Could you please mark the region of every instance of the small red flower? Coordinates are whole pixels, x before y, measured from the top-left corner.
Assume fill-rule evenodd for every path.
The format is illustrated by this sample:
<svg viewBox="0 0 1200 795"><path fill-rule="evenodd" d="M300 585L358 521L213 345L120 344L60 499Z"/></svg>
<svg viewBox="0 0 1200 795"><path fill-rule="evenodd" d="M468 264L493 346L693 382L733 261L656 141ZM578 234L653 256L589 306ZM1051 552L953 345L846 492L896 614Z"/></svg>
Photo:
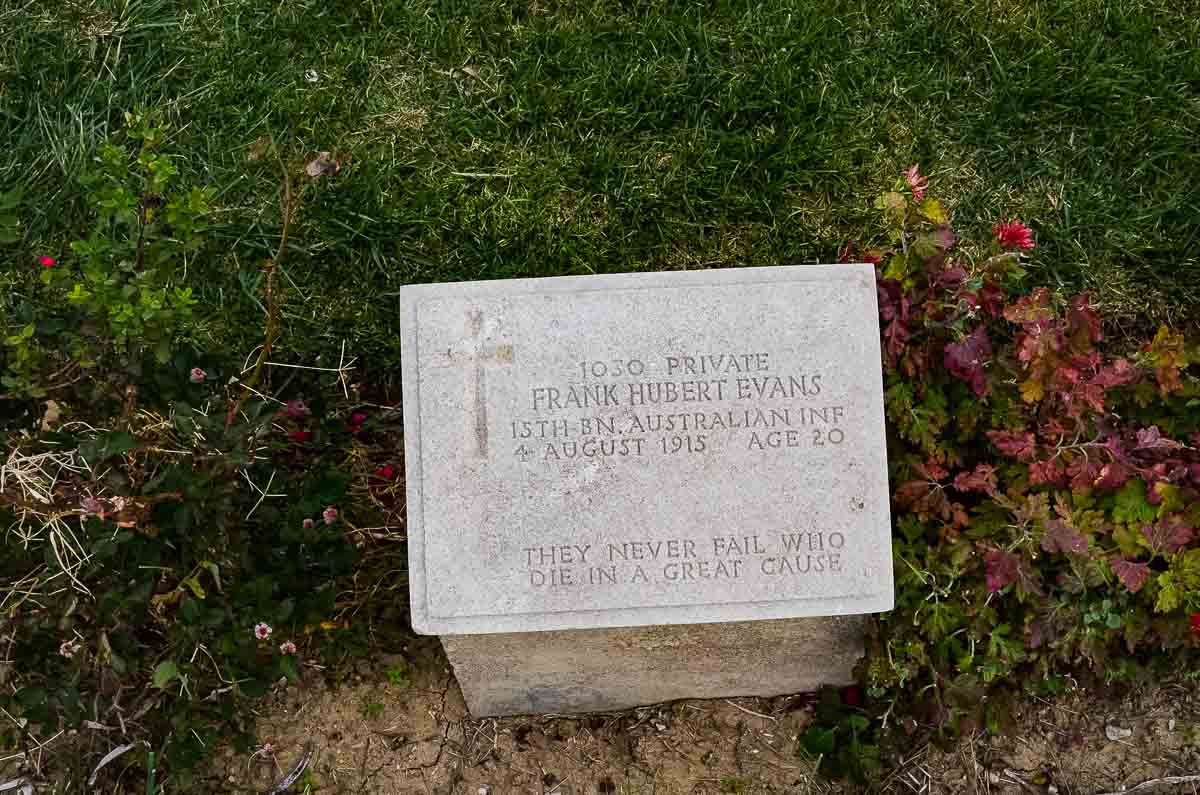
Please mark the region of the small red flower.
<svg viewBox="0 0 1200 795"><path fill-rule="evenodd" d="M48 269L54 267L57 263L56 259L47 255L43 255L38 258L39 265L44 268Z"/></svg>
<svg viewBox="0 0 1200 795"><path fill-rule="evenodd" d="M846 245L839 253L838 263L846 263L861 262L876 265L882 263L882 257L879 251L872 249L864 251L861 255L856 254L855 245L853 241L849 241Z"/></svg>
<svg viewBox="0 0 1200 795"><path fill-rule="evenodd" d="M355 426L360 426L368 419L368 415L363 412L356 412L351 415L349 422L350 425Z"/></svg>
<svg viewBox="0 0 1200 795"><path fill-rule="evenodd" d="M312 432L305 430L299 430L292 432L288 435L290 440L295 443L300 444L306 443L312 439Z"/></svg>
<svg viewBox="0 0 1200 795"><path fill-rule="evenodd" d="M920 202L924 197L925 191L928 186L928 179L919 174L919 164L915 164L904 174L912 193L914 201Z"/></svg>
<svg viewBox="0 0 1200 795"><path fill-rule="evenodd" d="M386 481L392 480L395 476L395 470L393 466L389 465L385 465L376 469L374 474L378 477Z"/></svg>
<svg viewBox="0 0 1200 795"><path fill-rule="evenodd" d="M1011 221L997 223L994 228L995 238L1002 248L1009 249L1029 250L1035 247L1031 230L1017 219Z"/></svg>
<svg viewBox="0 0 1200 795"><path fill-rule="evenodd" d="M305 518L302 522L303 529L308 530L312 529L315 525L314 519L310 518Z"/></svg>
<svg viewBox="0 0 1200 795"><path fill-rule="evenodd" d="M202 383L207 377L207 373L201 368L195 367L191 369L189 377L192 383Z"/></svg>
<svg viewBox="0 0 1200 795"><path fill-rule="evenodd" d="M323 512L322 516L325 524L330 525L334 524L337 520L339 516L338 510L333 506L328 506Z"/></svg>
<svg viewBox="0 0 1200 795"><path fill-rule="evenodd" d="M1192 634L1200 637L1200 613L1192 613L1190 616L1190 626Z"/></svg>
<svg viewBox="0 0 1200 795"><path fill-rule="evenodd" d="M861 692L857 686L852 685L841 689L842 702L848 706L857 707L861 706L862 702Z"/></svg>

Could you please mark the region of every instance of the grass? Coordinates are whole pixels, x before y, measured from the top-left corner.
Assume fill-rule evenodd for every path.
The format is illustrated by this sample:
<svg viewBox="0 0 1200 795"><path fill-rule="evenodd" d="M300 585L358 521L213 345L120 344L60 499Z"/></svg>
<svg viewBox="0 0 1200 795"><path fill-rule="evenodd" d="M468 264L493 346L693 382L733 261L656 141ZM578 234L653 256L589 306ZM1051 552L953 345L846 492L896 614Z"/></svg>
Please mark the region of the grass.
<svg viewBox="0 0 1200 795"><path fill-rule="evenodd" d="M174 125L167 149L191 180L217 188L220 207L208 248L190 276L216 320L198 330L214 344L246 351L261 338L262 318L255 292L261 262L272 254L280 233L280 167L263 145L273 139L292 169L328 149L345 167L306 190L286 267L285 348L296 358L334 357L344 338L381 371L398 366L395 289L411 282L828 261L867 225L873 196L916 161L956 209L956 227L983 236L997 217L1017 215L1034 223L1039 241L1033 277L1041 283L1093 289L1111 315L1186 323L1200 298L1200 15L1167 0L806 0L795 2L521 2L430 0L1 0L0 5L0 188L25 188L24 241L0 253L12 285L30 284L35 254L60 252L88 223L76 179L96 147L135 105L163 110Z"/></svg>

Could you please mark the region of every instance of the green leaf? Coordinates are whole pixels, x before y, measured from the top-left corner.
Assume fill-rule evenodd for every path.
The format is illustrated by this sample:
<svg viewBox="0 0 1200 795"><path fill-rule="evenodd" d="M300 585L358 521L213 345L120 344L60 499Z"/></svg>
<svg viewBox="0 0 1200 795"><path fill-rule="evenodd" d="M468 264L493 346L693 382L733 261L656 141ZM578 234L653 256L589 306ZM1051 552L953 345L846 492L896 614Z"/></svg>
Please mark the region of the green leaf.
<svg viewBox="0 0 1200 795"><path fill-rule="evenodd" d="M1113 519L1118 522L1131 523L1142 523L1154 521L1156 515L1156 509L1148 503L1144 484L1139 480L1129 480L1115 496L1115 504L1113 510Z"/></svg>
<svg viewBox="0 0 1200 795"><path fill-rule="evenodd" d="M846 717L846 724L852 732L859 733L864 732L868 729L870 722L865 716L855 713Z"/></svg>
<svg viewBox="0 0 1200 795"><path fill-rule="evenodd" d="M122 454L138 448L140 444L139 439L126 432L120 431L101 434L80 444L79 452L88 464L93 466L113 456Z"/></svg>
<svg viewBox="0 0 1200 795"><path fill-rule="evenodd" d="M801 745L804 751L813 757L830 755L835 749L835 729L813 726L806 730L801 739Z"/></svg>
<svg viewBox="0 0 1200 795"><path fill-rule="evenodd" d="M206 598L206 594L196 577L189 577L183 580L183 585L187 586L197 598L202 600Z"/></svg>
<svg viewBox="0 0 1200 795"><path fill-rule="evenodd" d="M282 656L279 661L280 668L283 674L287 677L290 682L295 682L299 681L299 675L294 658L290 656Z"/></svg>
<svg viewBox="0 0 1200 795"><path fill-rule="evenodd" d="M220 570L216 563L209 561L205 561L201 563L202 567L209 572L215 581L218 592L222 592L222 587L220 574Z"/></svg>
<svg viewBox="0 0 1200 795"><path fill-rule="evenodd" d="M1170 571L1159 574L1157 581L1159 589L1155 605L1155 612L1161 613L1170 612L1180 605L1181 601L1178 587Z"/></svg>
<svg viewBox="0 0 1200 795"><path fill-rule="evenodd" d="M920 214L925 218L935 224L942 225L947 224L947 217L941 203L936 199L931 197L924 200L919 207Z"/></svg>
<svg viewBox="0 0 1200 795"><path fill-rule="evenodd" d="M162 689L178 676L178 669L176 663L170 660L167 660L160 663L156 668L153 675L153 684L157 689Z"/></svg>
<svg viewBox="0 0 1200 795"><path fill-rule="evenodd" d="M197 623L200 619L202 615L202 608L199 602L195 599L187 598L182 601L180 609L181 614L186 623L192 624Z"/></svg>

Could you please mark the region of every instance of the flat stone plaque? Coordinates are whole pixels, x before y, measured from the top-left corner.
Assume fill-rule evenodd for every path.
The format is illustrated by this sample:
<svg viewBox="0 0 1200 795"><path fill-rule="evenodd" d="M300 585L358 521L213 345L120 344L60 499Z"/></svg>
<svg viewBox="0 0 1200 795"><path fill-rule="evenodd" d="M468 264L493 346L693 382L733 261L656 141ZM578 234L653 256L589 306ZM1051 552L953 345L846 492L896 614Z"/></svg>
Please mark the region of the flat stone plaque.
<svg viewBox="0 0 1200 795"><path fill-rule="evenodd" d="M412 622L416 632L450 635L721 622L879 612L894 606L879 333L874 272L868 264L669 272L406 286L400 292Z"/></svg>

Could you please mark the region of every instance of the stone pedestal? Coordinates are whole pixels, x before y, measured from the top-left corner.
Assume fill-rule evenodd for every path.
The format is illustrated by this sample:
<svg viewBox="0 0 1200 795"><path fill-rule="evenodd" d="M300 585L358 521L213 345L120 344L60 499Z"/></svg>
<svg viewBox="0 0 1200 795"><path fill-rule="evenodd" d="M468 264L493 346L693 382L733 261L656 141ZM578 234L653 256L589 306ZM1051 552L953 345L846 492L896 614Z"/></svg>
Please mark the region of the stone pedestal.
<svg viewBox="0 0 1200 795"><path fill-rule="evenodd" d="M830 617L630 628L443 636L441 640L474 717L538 713L570 713L616 710L679 699L742 696L766 697L814 690L823 685L841 686L853 683L852 670L863 653L863 620L861 616Z"/></svg>

